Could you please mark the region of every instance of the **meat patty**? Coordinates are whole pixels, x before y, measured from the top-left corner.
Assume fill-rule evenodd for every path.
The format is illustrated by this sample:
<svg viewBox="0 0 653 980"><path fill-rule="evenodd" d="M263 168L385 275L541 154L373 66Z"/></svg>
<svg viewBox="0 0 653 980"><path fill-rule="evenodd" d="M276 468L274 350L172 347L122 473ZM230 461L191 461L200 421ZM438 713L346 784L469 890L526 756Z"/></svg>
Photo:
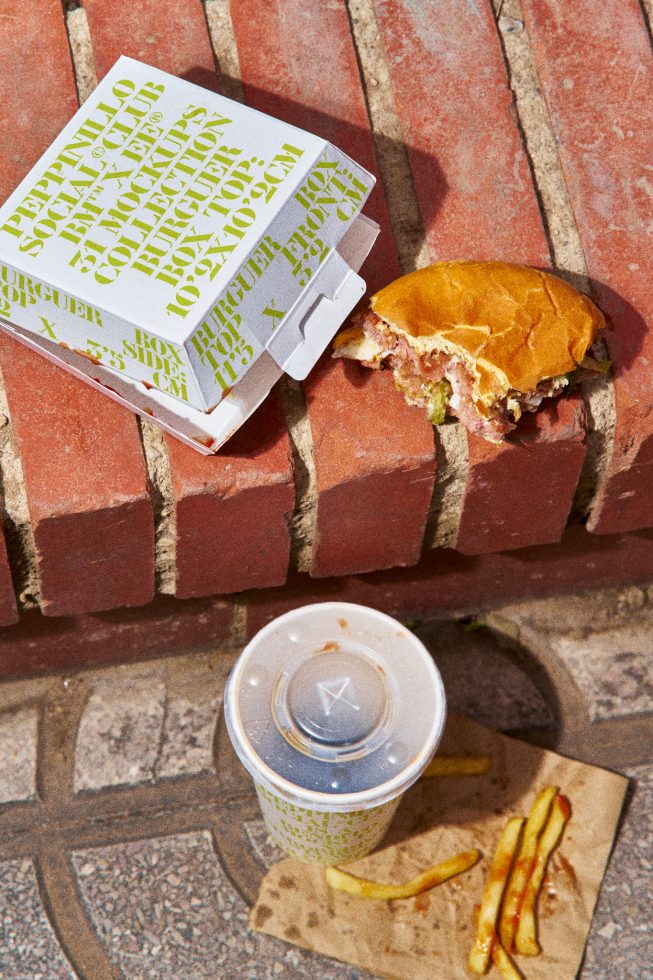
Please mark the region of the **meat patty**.
<svg viewBox="0 0 653 980"><path fill-rule="evenodd" d="M362 362L375 369L387 368L393 371L396 383L401 388L410 404L428 407L434 382L448 381L446 410L448 414L457 417L471 433L497 442L516 427L516 423L524 411L536 411L543 399L557 394L569 382L565 376L547 379L540 383L535 390L526 392L513 391L487 408L474 400L474 379L467 366L461 358L441 352L420 354L403 335L397 334L371 310L357 315L356 322L368 338L378 345L381 352L375 360Z"/></svg>

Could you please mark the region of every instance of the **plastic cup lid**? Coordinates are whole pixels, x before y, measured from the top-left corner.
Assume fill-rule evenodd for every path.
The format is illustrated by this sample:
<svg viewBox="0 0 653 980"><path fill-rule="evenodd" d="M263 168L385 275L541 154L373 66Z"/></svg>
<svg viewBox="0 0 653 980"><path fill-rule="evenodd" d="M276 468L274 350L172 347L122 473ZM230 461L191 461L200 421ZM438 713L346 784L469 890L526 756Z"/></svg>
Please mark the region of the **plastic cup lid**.
<svg viewBox="0 0 653 980"><path fill-rule="evenodd" d="M308 805L341 810L374 807L403 793L420 775L437 747L445 720L445 696L440 674L424 645L399 622L375 610L353 604L332 602L307 606L281 616L259 632L243 651L231 674L225 694L225 714L228 730L239 758L256 781Z"/></svg>

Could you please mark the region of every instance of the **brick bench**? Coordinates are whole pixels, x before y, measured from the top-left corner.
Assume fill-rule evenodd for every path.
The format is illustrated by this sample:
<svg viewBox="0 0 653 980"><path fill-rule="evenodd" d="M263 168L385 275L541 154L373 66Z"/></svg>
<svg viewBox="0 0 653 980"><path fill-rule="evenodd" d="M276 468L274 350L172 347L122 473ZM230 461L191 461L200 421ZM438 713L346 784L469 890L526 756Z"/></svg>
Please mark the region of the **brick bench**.
<svg viewBox="0 0 653 980"><path fill-rule="evenodd" d="M553 268L592 291L613 323L607 341L615 372L524 421L516 441L498 448L466 434L458 424L434 430L393 388L390 377L324 358L303 387L284 382L218 457L203 458L2 336L0 430L4 541L0 541L0 672L13 673L132 656L220 636L243 637L275 611L312 597L345 596L406 616L473 609L506 599L653 578L653 500L649 476L653 459L653 382L648 368L653 300L646 278L651 263L649 150L653 80L648 26L638 0L576 1L503 0L497 22L490 0L425 4L352 0L340 3L228 0L84 0L83 6L51 0L1 1L4 65L0 78L0 199L5 199L120 53L136 57L309 129L337 144L380 177L367 209L384 229L364 271L370 290L429 260L498 257Z"/></svg>

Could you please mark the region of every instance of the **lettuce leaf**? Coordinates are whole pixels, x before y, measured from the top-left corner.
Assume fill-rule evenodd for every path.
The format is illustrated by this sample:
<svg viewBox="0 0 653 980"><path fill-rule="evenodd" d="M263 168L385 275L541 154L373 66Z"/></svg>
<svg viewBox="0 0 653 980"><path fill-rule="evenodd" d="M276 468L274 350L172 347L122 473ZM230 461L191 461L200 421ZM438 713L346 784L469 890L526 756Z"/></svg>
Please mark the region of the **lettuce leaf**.
<svg viewBox="0 0 653 980"><path fill-rule="evenodd" d="M448 400L451 393L451 385L444 379L439 382L430 383L426 388L425 393L427 400L427 419L434 425L439 425L443 423L445 419Z"/></svg>
<svg viewBox="0 0 653 980"><path fill-rule="evenodd" d="M566 376L568 383L564 390L566 399L568 398L576 388L578 385L578 370L573 370L575 371L567 372Z"/></svg>

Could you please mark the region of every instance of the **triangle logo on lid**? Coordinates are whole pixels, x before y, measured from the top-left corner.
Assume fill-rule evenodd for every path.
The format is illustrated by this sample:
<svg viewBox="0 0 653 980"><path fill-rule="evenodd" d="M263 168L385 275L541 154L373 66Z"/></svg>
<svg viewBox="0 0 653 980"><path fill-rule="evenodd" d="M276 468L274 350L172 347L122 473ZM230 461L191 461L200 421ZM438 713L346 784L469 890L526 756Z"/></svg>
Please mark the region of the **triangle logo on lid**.
<svg viewBox="0 0 653 980"><path fill-rule="evenodd" d="M330 716L335 706L339 703L346 705L353 711L360 711L360 706L348 698L353 697L353 693L348 690L351 683L351 677L347 677L335 678L328 681L318 682L317 686L319 693L322 706L326 717ZM345 698L345 692L350 696Z"/></svg>

